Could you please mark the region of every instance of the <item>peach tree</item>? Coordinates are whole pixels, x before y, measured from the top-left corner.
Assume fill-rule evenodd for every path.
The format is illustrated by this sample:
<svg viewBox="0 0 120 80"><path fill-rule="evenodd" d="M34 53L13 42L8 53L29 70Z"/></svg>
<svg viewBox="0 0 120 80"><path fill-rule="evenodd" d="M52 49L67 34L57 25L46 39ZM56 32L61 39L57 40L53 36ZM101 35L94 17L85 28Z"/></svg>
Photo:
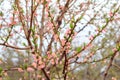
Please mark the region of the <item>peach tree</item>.
<svg viewBox="0 0 120 80"><path fill-rule="evenodd" d="M18 54L28 55L27 56L27 58L23 58L25 62L22 64L18 64L16 68L16 66L5 68L0 67L0 71L1 79L3 79L4 80L6 76L11 76L7 74L10 71L18 71L19 73L24 75L18 80L62 80L60 79L69 80L77 80L74 76L74 72L81 70L80 65L92 63L96 64L96 63L100 61L104 61L108 58L108 63L103 75L103 79L105 80L108 74L108 72L112 64L115 57L119 52L120 48L120 43L119 38L120 34L117 34L116 38L117 42L113 44L109 53L107 53L106 57L103 57L98 59L94 58L101 55L96 55L98 54L100 49L105 49L102 45L101 40L102 42L103 37L100 36L105 36L105 34L109 34L110 30L110 26L116 25L117 28L119 28L120 13L119 6L120 8L119 1L113 1L107 0L102 3L102 0L101 1L89 0L5 0L1 0L0 5L0 40L1 50L5 51L8 47L9 48L13 50ZM100 41L99 45L95 44L96 41ZM1 63L2 65L2 61L1 59ZM80 68L77 70L75 69ZM112 79L115 80L115 78Z"/></svg>

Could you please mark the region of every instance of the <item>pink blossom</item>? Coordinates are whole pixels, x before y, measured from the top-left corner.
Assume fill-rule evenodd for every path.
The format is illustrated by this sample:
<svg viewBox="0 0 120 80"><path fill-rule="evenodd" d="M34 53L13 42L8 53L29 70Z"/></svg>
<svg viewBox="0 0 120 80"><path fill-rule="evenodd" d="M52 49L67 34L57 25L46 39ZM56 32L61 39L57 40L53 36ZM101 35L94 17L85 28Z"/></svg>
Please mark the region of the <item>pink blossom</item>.
<svg viewBox="0 0 120 80"><path fill-rule="evenodd" d="M1 59L0 62L1 65L3 63Z"/></svg>
<svg viewBox="0 0 120 80"><path fill-rule="evenodd" d="M45 5L45 11L48 12L49 12L49 3Z"/></svg>
<svg viewBox="0 0 120 80"><path fill-rule="evenodd" d="M10 21L14 20L13 19L13 17L9 17Z"/></svg>
<svg viewBox="0 0 120 80"><path fill-rule="evenodd" d="M4 72L4 76L8 76L7 72Z"/></svg>
<svg viewBox="0 0 120 80"><path fill-rule="evenodd" d="M110 11L109 16L112 17L113 15L112 11L111 13Z"/></svg>
<svg viewBox="0 0 120 80"><path fill-rule="evenodd" d="M22 68L18 68L19 73L20 72L23 72L23 69Z"/></svg>
<svg viewBox="0 0 120 80"><path fill-rule="evenodd" d="M45 0L49 3L52 1L50 0Z"/></svg>
<svg viewBox="0 0 120 80"><path fill-rule="evenodd" d="M23 28L21 27L20 26L20 31L18 32L22 32Z"/></svg>
<svg viewBox="0 0 120 80"><path fill-rule="evenodd" d="M84 62L87 62L87 58L86 59L85 57Z"/></svg>
<svg viewBox="0 0 120 80"><path fill-rule="evenodd" d="M33 68L29 67L27 69L28 72L33 72L35 70Z"/></svg>
<svg viewBox="0 0 120 80"><path fill-rule="evenodd" d="M0 25L0 30L2 27L2 25Z"/></svg>
<svg viewBox="0 0 120 80"><path fill-rule="evenodd" d="M61 39L61 42L62 46L65 45L65 40L63 39Z"/></svg>
<svg viewBox="0 0 120 80"><path fill-rule="evenodd" d="M36 3L39 3L40 1L41 0L36 0Z"/></svg>
<svg viewBox="0 0 120 80"><path fill-rule="evenodd" d="M55 60L56 64L58 64L58 62L59 58L56 58L56 62Z"/></svg>
<svg viewBox="0 0 120 80"><path fill-rule="evenodd" d="M112 51L114 52L118 49L115 48L113 48Z"/></svg>
<svg viewBox="0 0 120 80"><path fill-rule="evenodd" d="M45 0L41 0L41 3L45 2L43 1Z"/></svg>
<svg viewBox="0 0 120 80"><path fill-rule="evenodd" d="M53 29L53 22L52 24L49 20L46 24L46 26L47 26L51 29Z"/></svg>
<svg viewBox="0 0 120 80"><path fill-rule="evenodd" d="M13 20L12 25L16 25L17 23L18 22L14 21Z"/></svg>
<svg viewBox="0 0 120 80"><path fill-rule="evenodd" d="M51 54L47 54L49 60L50 59L52 58Z"/></svg>
<svg viewBox="0 0 120 80"><path fill-rule="evenodd" d="M98 33L99 31L98 27L95 31Z"/></svg>
<svg viewBox="0 0 120 80"><path fill-rule="evenodd" d="M1 76L0 79L1 80L3 80Z"/></svg>
<svg viewBox="0 0 120 80"><path fill-rule="evenodd" d="M35 11L34 16L38 16L38 15Z"/></svg>
<svg viewBox="0 0 120 80"><path fill-rule="evenodd" d="M24 59L24 62L28 62L29 60L28 59Z"/></svg>
<svg viewBox="0 0 120 80"><path fill-rule="evenodd" d="M56 33L54 36L55 41L58 41L58 35Z"/></svg>
<svg viewBox="0 0 120 80"><path fill-rule="evenodd" d="M47 17L48 19L48 15L49 15L47 11L45 14L46 19Z"/></svg>
<svg viewBox="0 0 120 80"><path fill-rule="evenodd" d="M45 64L40 64L42 65L38 66L39 71L40 70L45 67Z"/></svg>
<svg viewBox="0 0 120 80"><path fill-rule="evenodd" d="M51 58L51 64L54 64L55 63L53 58L52 60Z"/></svg>
<svg viewBox="0 0 120 80"><path fill-rule="evenodd" d="M3 20L2 16L1 18L0 16L0 20Z"/></svg>
<svg viewBox="0 0 120 80"><path fill-rule="evenodd" d="M52 53L52 57L56 58L58 56L54 53Z"/></svg>
<svg viewBox="0 0 120 80"><path fill-rule="evenodd" d="M106 31L106 29L103 29L102 32L105 33Z"/></svg>
<svg viewBox="0 0 120 80"><path fill-rule="evenodd" d="M18 11L14 11L13 14L19 14L19 12Z"/></svg>
<svg viewBox="0 0 120 80"><path fill-rule="evenodd" d="M36 38L39 38L39 35L37 34L35 34Z"/></svg>
<svg viewBox="0 0 120 80"><path fill-rule="evenodd" d="M92 44L89 43L87 46L88 47L92 47Z"/></svg>
<svg viewBox="0 0 120 80"><path fill-rule="evenodd" d="M104 59L103 62L106 63L107 61L108 60Z"/></svg>
<svg viewBox="0 0 120 80"><path fill-rule="evenodd" d="M37 78L41 78L41 75L37 75Z"/></svg>
<svg viewBox="0 0 120 80"><path fill-rule="evenodd" d="M69 45L67 45L67 49L70 49L72 47Z"/></svg>
<svg viewBox="0 0 120 80"><path fill-rule="evenodd" d="M39 64L42 64L43 63L40 59L39 62Z"/></svg>
<svg viewBox="0 0 120 80"><path fill-rule="evenodd" d="M118 80L114 77L112 77L112 80Z"/></svg>
<svg viewBox="0 0 120 80"><path fill-rule="evenodd" d="M60 64L62 64L62 61L60 61Z"/></svg>
<svg viewBox="0 0 120 80"><path fill-rule="evenodd" d="M74 32L74 36L75 36L79 33L76 32Z"/></svg>
<svg viewBox="0 0 120 80"><path fill-rule="evenodd" d="M47 70L47 74L50 74L49 70L48 72Z"/></svg>
<svg viewBox="0 0 120 80"><path fill-rule="evenodd" d="M42 80L45 80L45 78L42 78Z"/></svg>
<svg viewBox="0 0 120 80"><path fill-rule="evenodd" d="M70 46L71 45L70 42L65 43L68 45L66 46Z"/></svg>
<svg viewBox="0 0 120 80"><path fill-rule="evenodd" d="M35 69L37 66L38 65L34 62L33 61L32 65Z"/></svg>
<svg viewBox="0 0 120 80"><path fill-rule="evenodd" d="M36 60L37 55L32 55L34 61L37 62L37 58Z"/></svg>
<svg viewBox="0 0 120 80"><path fill-rule="evenodd" d="M66 49L66 53L69 53L70 50L68 49ZM68 46L67 48L69 48Z"/></svg>
<svg viewBox="0 0 120 80"><path fill-rule="evenodd" d="M71 36L73 40L75 37L74 35Z"/></svg>
<svg viewBox="0 0 120 80"><path fill-rule="evenodd" d="M59 9L62 10L64 9L64 6L59 6Z"/></svg>
<svg viewBox="0 0 120 80"><path fill-rule="evenodd" d="M35 25L38 26L39 26L39 23L37 21Z"/></svg>
<svg viewBox="0 0 120 80"><path fill-rule="evenodd" d="M22 80L22 78L19 78L19 80Z"/></svg>
<svg viewBox="0 0 120 80"><path fill-rule="evenodd" d="M10 33L10 36L13 36L13 33Z"/></svg>
<svg viewBox="0 0 120 80"><path fill-rule="evenodd" d="M65 34L66 36L71 33L71 29L67 29Z"/></svg>
<svg viewBox="0 0 120 80"><path fill-rule="evenodd" d="M47 51L47 54L50 54L50 51Z"/></svg>
<svg viewBox="0 0 120 80"><path fill-rule="evenodd" d="M89 38L89 40L93 40L94 36L92 34Z"/></svg>
<svg viewBox="0 0 120 80"><path fill-rule="evenodd" d="M78 56L76 57L81 57L81 53L80 53L76 55Z"/></svg>
<svg viewBox="0 0 120 80"><path fill-rule="evenodd" d="M116 53L115 57L118 57L119 55L119 53Z"/></svg>

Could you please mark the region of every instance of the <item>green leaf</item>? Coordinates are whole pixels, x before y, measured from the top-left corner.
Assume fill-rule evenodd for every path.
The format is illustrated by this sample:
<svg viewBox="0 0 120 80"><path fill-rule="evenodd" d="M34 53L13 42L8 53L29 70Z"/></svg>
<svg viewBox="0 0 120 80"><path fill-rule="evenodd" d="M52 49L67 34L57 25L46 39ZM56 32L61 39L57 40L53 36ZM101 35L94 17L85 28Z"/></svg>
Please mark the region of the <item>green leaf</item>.
<svg viewBox="0 0 120 80"><path fill-rule="evenodd" d="M73 29L74 27L73 23L71 21L70 26L70 28Z"/></svg>
<svg viewBox="0 0 120 80"><path fill-rule="evenodd" d="M72 40L71 36L68 40L70 43Z"/></svg>
<svg viewBox="0 0 120 80"><path fill-rule="evenodd" d="M37 45L39 44L35 44L35 47L39 46Z"/></svg>
<svg viewBox="0 0 120 80"><path fill-rule="evenodd" d="M104 29L106 26L104 24L100 30Z"/></svg>
<svg viewBox="0 0 120 80"><path fill-rule="evenodd" d="M111 57L113 54L112 50L110 53Z"/></svg>
<svg viewBox="0 0 120 80"><path fill-rule="evenodd" d="M22 68L23 69L27 69L28 65L26 64L24 64Z"/></svg>
<svg viewBox="0 0 120 80"><path fill-rule="evenodd" d="M2 73L3 69L4 68L0 67L0 73Z"/></svg>
<svg viewBox="0 0 120 80"><path fill-rule="evenodd" d="M82 14L79 18L80 21L82 19L84 14Z"/></svg>
<svg viewBox="0 0 120 80"><path fill-rule="evenodd" d="M28 46L24 43L22 43L23 46Z"/></svg>
<svg viewBox="0 0 120 80"><path fill-rule="evenodd" d="M25 72L24 75L26 78L28 76L28 72Z"/></svg>
<svg viewBox="0 0 120 80"><path fill-rule="evenodd" d="M75 16L73 14L71 21L71 22L75 22Z"/></svg>
<svg viewBox="0 0 120 80"><path fill-rule="evenodd" d="M46 2L48 1L44 0L44 5L48 3Z"/></svg>
<svg viewBox="0 0 120 80"><path fill-rule="evenodd" d="M109 22L109 18L104 19L107 21L105 22Z"/></svg>
<svg viewBox="0 0 120 80"><path fill-rule="evenodd" d="M65 39L68 39L66 38L68 37L64 36Z"/></svg>
<svg viewBox="0 0 120 80"><path fill-rule="evenodd" d="M3 16L4 15L2 11L0 12L0 16Z"/></svg>
<svg viewBox="0 0 120 80"><path fill-rule="evenodd" d="M120 47L119 46L118 51L120 51Z"/></svg>
<svg viewBox="0 0 120 80"><path fill-rule="evenodd" d="M12 5L12 6L16 12L17 8L16 5Z"/></svg>
<svg viewBox="0 0 120 80"><path fill-rule="evenodd" d="M76 51L79 52L83 49L82 48L81 46L79 47L77 47Z"/></svg>
<svg viewBox="0 0 120 80"><path fill-rule="evenodd" d="M31 26L30 30L33 32L35 32L35 28L34 27L32 28Z"/></svg>
<svg viewBox="0 0 120 80"><path fill-rule="evenodd" d="M22 9L19 11L22 13L24 13L24 10Z"/></svg>
<svg viewBox="0 0 120 80"><path fill-rule="evenodd" d="M58 30L57 35L60 35L60 32Z"/></svg>
<svg viewBox="0 0 120 80"><path fill-rule="evenodd" d="M97 60L95 59L92 61L95 62Z"/></svg>
<svg viewBox="0 0 120 80"><path fill-rule="evenodd" d="M83 43L84 48L86 45L86 43Z"/></svg>
<svg viewBox="0 0 120 80"><path fill-rule="evenodd" d="M119 9L120 8L116 9L115 8L114 13L118 11Z"/></svg>
<svg viewBox="0 0 120 80"><path fill-rule="evenodd" d="M119 51L120 47L120 43L117 43L116 46L116 47Z"/></svg>

